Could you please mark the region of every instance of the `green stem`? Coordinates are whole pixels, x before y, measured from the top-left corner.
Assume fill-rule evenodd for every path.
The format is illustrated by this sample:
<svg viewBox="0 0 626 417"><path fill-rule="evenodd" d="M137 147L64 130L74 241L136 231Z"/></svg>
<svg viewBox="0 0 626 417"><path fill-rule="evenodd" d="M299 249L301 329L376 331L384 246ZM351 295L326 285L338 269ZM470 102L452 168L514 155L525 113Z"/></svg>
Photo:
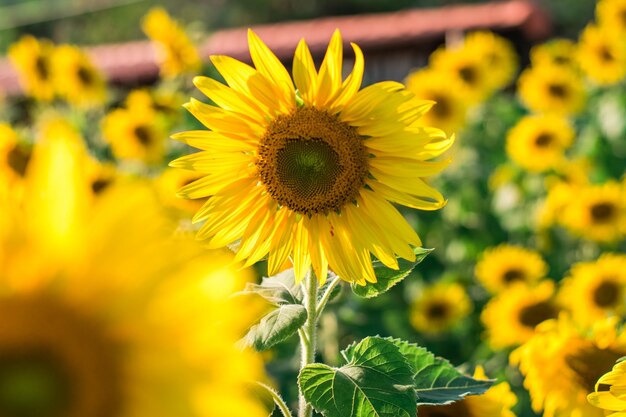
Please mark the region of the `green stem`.
<svg viewBox="0 0 626 417"><path fill-rule="evenodd" d="M341 280L339 276L333 275L332 281L331 281L316 307L316 320L319 320L321 314L325 308L332 295L334 288L339 284Z"/></svg>
<svg viewBox="0 0 626 417"><path fill-rule="evenodd" d="M303 283L305 296L304 305L307 311L307 320L302 328L301 337L301 370L308 365L314 363L315 357L317 337L317 307L318 285L315 275L312 271L309 271ZM312 417L312 407L306 401L300 392L299 401L299 417Z"/></svg>
<svg viewBox="0 0 626 417"><path fill-rule="evenodd" d="M284 417L293 417L289 409L284 401L280 395L276 390L269 386L261 382L256 381L258 385L263 388L269 393L280 410Z"/></svg>

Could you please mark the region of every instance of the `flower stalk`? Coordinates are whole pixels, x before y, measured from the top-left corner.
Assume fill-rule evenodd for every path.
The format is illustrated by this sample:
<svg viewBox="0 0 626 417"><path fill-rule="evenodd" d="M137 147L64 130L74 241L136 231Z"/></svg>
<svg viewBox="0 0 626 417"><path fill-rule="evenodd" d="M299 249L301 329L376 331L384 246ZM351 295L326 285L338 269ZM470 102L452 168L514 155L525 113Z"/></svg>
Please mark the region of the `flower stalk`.
<svg viewBox="0 0 626 417"><path fill-rule="evenodd" d="M310 269L302 283L304 290L304 304L307 311L307 320L299 333L301 342L301 370L308 365L314 363L317 345L317 320L319 312L317 303L318 293L318 283L315 275ZM301 391L299 397L299 408L298 417L312 417L312 406L308 404Z"/></svg>

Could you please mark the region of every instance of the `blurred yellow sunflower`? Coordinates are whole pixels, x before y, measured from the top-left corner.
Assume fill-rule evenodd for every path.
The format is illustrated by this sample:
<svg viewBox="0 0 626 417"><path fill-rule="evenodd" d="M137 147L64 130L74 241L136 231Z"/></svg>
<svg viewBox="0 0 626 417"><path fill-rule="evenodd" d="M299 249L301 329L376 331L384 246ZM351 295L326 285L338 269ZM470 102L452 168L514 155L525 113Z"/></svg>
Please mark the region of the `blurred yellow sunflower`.
<svg viewBox="0 0 626 417"><path fill-rule="evenodd" d="M485 62L489 69L489 80L494 90L500 89L507 86L512 81L516 74L519 66L519 60L513 44L505 38L488 31L478 31L469 33L465 39L463 48L477 55Z"/></svg>
<svg viewBox="0 0 626 417"><path fill-rule="evenodd" d="M577 45L572 40L561 38L556 38L539 45L532 47L530 54L530 60L533 67L537 67L549 65L560 66L572 69L573 68L577 68L578 64L576 57L577 55Z"/></svg>
<svg viewBox="0 0 626 417"><path fill-rule="evenodd" d="M194 72L200 69L201 65L201 59L195 47L179 24L170 17L166 10L160 7L155 7L150 10L143 19L142 24L142 30L154 43L158 59L161 69L161 75L166 78L174 77L181 74Z"/></svg>
<svg viewBox="0 0 626 417"><path fill-rule="evenodd" d="M617 34L622 34L626 33L626 0L599 0L596 5L596 17L600 26Z"/></svg>
<svg viewBox="0 0 626 417"><path fill-rule="evenodd" d="M498 293L516 283L522 282L528 284L533 284L546 276L548 266L538 253L532 250L518 246L506 244L502 244L496 247L485 250L476 265L475 270L476 277L489 292L494 293Z"/></svg>
<svg viewBox="0 0 626 417"><path fill-rule="evenodd" d="M624 185L611 180L603 184L579 187L575 192L576 198L569 201L564 208L561 219L562 224L571 232L586 239L601 242L612 242L623 238L626 233L626 199Z"/></svg>
<svg viewBox="0 0 626 417"><path fill-rule="evenodd" d="M52 72L56 89L60 96L64 98L72 104L82 107L92 107L103 104L106 98L106 86L105 81L102 75L94 65L86 54L77 47L69 45L62 45L57 47L52 60Z"/></svg>
<svg viewBox="0 0 626 417"><path fill-rule="evenodd" d="M534 115L521 118L513 128L508 132L506 140L506 151L508 155L514 162L528 171L537 172L542 172L558 166L564 158L564 152L572 143L575 133L567 119L554 115Z"/></svg>
<svg viewBox="0 0 626 417"><path fill-rule="evenodd" d="M595 391L587 396L589 403L596 407L605 410L605 414L609 417L624 417L626 414L626 363L623 359L614 365L611 371L603 375L597 382L595 386Z"/></svg>
<svg viewBox="0 0 626 417"><path fill-rule="evenodd" d="M522 101L530 110L540 113L554 113L560 115L568 115L578 113L584 106L586 99L586 94L581 77L572 69L551 65L541 65L523 71L518 80L518 92Z"/></svg>
<svg viewBox="0 0 626 417"><path fill-rule="evenodd" d="M493 386L483 394L475 396L471 395L450 404L434 406L432 405L418 406L417 411L419 417L514 417L516 416L512 409L517 402L517 397L511 390L508 382L501 382ZM487 378L482 367L478 366L475 371L474 378L480 380L488 379Z"/></svg>
<svg viewBox="0 0 626 417"><path fill-rule="evenodd" d="M419 331L433 334L447 331L456 325L469 314L472 308L472 303L463 286L459 283L439 282L431 286L425 288L412 302L410 313L410 321L414 328Z"/></svg>
<svg viewBox="0 0 626 417"><path fill-rule="evenodd" d="M518 365L524 377L524 385L530 393L532 409L538 413L543 412L543 417L603 417L604 413L587 402L587 394L593 390L597 380L612 367L615 361L626 354L626 332L617 326L617 320L607 320L596 322L591 330L577 328L565 315L561 315L558 320L550 320L538 326L536 334L526 343L511 353L510 359L513 364Z"/></svg>
<svg viewBox="0 0 626 417"><path fill-rule="evenodd" d="M199 210L205 202L205 199L192 200L180 198L175 194L183 187L201 178L203 175L195 171L170 168L166 168L156 180L158 191L164 205L177 209L188 215L193 213Z"/></svg>
<svg viewBox="0 0 626 417"><path fill-rule="evenodd" d="M521 344L527 341L533 336L536 326L547 320L557 318L560 309L554 301L555 288L554 282L547 280L530 287L522 282L511 286L489 301L481 313L481 319L486 329L488 343L495 349L501 349Z"/></svg>
<svg viewBox="0 0 626 417"><path fill-rule="evenodd" d="M441 130L417 125L419 119L434 103L417 98L397 82L381 82L359 90L363 74L363 56L358 46L352 45L356 56L353 72L342 81L342 40L338 30L334 34L318 73L308 47L303 40L298 44L293 65L293 81L283 65L257 35L249 31L250 52L256 69L227 56L213 56L212 61L229 86L205 77L196 77L193 82L218 106L208 105L193 99L186 106L210 131L193 131L176 134L174 138L203 150L172 162L171 166L198 171L206 176L182 188L180 195L189 198L211 197L193 219L197 222L204 221L197 238L209 240L209 247L219 247L241 240L236 257L250 265L267 256L269 275L274 274L292 256L297 280L301 279L312 264L319 281L325 281L328 266L343 279L363 285L377 281L372 267L371 253L390 268L398 269L396 255L409 260L415 259L413 247L421 245L420 239L391 202L425 210L439 209L446 203L440 193L422 179L437 174L450 160L427 161L445 152L454 143Z"/></svg>
<svg viewBox="0 0 626 417"><path fill-rule="evenodd" d="M240 417L267 416L267 412L247 391L247 379L263 378L262 365L257 356L234 349L233 344L247 319L247 310L224 300L231 291L251 276L246 272L236 273L229 255L217 253L210 254L192 242L172 239L169 219L164 216L150 189L137 183L122 185L96 199L89 199L89 185L84 174L86 154L82 141L66 122L55 120L46 124L34 150L23 201L10 200L10 208L2 214L12 218L0 228L0 382L0 416L131 417L150 415L172 415L194 417L225 415ZM186 291L192 281L196 291ZM204 306L202 311L191 306Z"/></svg>
<svg viewBox="0 0 626 417"><path fill-rule="evenodd" d="M90 157L86 164L86 172L85 174L89 185L93 194L97 196L119 181L120 173L119 173L115 164L108 162L102 162Z"/></svg>
<svg viewBox="0 0 626 417"><path fill-rule="evenodd" d="M559 293L559 300L571 313L575 321L585 325L589 325L610 315L622 317L626 309L626 255L606 253L594 262L579 262L572 267L568 277L563 281Z"/></svg>
<svg viewBox="0 0 626 417"><path fill-rule="evenodd" d="M622 80L626 74L626 47L623 43L623 35L613 33L600 27L593 25L588 25L581 34L578 51L578 59L579 65L588 78L597 84L602 85L609 85L614 84Z"/></svg>
<svg viewBox="0 0 626 417"><path fill-rule="evenodd" d="M52 58L55 51L54 45L49 40L38 40L34 37L30 35L25 35L17 42L11 45L8 50L8 56L18 73L20 82L26 94L33 97L38 100L49 101L53 99L55 94L55 86L52 73Z"/></svg>
<svg viewBox="0 0 626 417"><path fill-rule="evenodd" d="M165 143L167 134L162 121L155 112L150 109L126 109L120 108L113 111L106 116L101 124L104 138L110 145L114 156L119 159L141 161L148 164L157 164L162 161L165 153Z"/></svg>
<svg viewBox="0 0 626 417"><path fill-rule="evenodd" d="M465 92L467 101L473 104L477 104L486 98L493 90L491 69L487 64L483 57L478 54L474 51L463 47L458 47L454 49L446 48L442 47L433 52L430 57L429 62L430 68L434 71L444 74L448 77L460 82L465 88Z"/></svg>
<svg viewBox="0 0 626 417"><path fill-rule="evenodd" d="M181 94L175 91L171 91L156 89L138 89L130 92L125 101L125 107L131 110L137 109L142 110L151 110L165 115L171 118L175 118L181 114L182 106L185 100Z"/></svg>
<svg viewBox="0 0 626 417"><path fill-rule="evenodd" d="M7 123L0 122L0 177L5 181L13 182L24 178L28 164L30 160L32 152L31 145L21 140L15 130Z"/></svg>
<svg viewBox="0 0 626 417"><path fill-rule="evenodd" d="M463 84L454 78L450 78L447 74L428 69L423 69L410 73L406 80L406 88L417 97L435 102L433 108L420 119L420 123L425 126L436 126L443 130L448 134L452 134L462 127L465 123L469 104L464 93L465 88Z"/></svg>

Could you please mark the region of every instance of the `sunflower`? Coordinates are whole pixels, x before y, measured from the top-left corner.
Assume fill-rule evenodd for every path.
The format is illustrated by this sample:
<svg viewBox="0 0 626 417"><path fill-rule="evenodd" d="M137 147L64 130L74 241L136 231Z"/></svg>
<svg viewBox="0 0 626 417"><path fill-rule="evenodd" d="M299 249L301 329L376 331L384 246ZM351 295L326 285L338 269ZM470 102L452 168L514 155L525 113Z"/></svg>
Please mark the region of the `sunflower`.
<svg viewBox="0 0 626 417"><path fill-rule="evenodd" d="M626 48L623 44L623 35L619 35L594 25L588 25L581 34L578 51L578 57L579 65L588 78L600 85L609 85L614 84L622 80L626 74Z"/></svg>
<svg viewBox="0 0 626 417"><path fill-rule="evenodd" d="M413 302L411 307L410 316L411 323L416 330L428 333L440 333L448 330L457 324L470 313L472 307L472 303L463 286L458 283L450 283L440 282L429 287L425 288Z"/></svg>
<svg viewBox="0 0 626 417"><path fill-rule="evenodd" d="M173 21L164 8L156 7L150 10L143 19L142 26L142 30L154 43L157 55L161 68L161 75L166 78L170 78L185 73L190 73L198 70L201 65L201 60L198 52L184 31L174 19Z"/></svg>
<svg viewBox="0 0 626 417"><path fill-rule="evenodd" d="M268 255L269 274L273 275L291 255L297 279L301 279L312 264L319 281L325 281L328 266L343 279L363 285L376 281L371 262L371 253L390 268L398 269L396 255L409 260L415 259L413 247L420 245L420 239L391 202L423 210L439 210L445 203L441 194L422 179L440 172L450 161L427 161L446 151L454 143L441 130L417 125L419 119L434 103L419 99L395 81L377 83L359 91L363 73L363 56L358 46L353 45L356 58L352 74L342 82L342 41L338 30L333 36L320 69L316 72L308 46L303 40L298 44L293 65L293 81L282 64L258 36L249 30L250 53L256 69L229 57L215 55L211 60L229 86L205 77L195 77L194 82L217 106L208 105L193 99L186 106L209 130L177 133L174 138L203 150L172 162L171 166L202 172L203 178L182 188L179 195L189 198L211 197L194 217L194 221L205 221L198 233L199 239L209 239L209 247L220 247L241 240L236 257L250 265Z"/></svg>
<svg viewBox="0 0 626 417"><path fill-rule="evenodd" d="M18 73L20 82L26 94L31 96L38 100L49 101L53 99L55 94L55 86L52 73L52 58L55 51L54 45L49 40L38 40L30 35L26 35L9 47L8 56Z"/></svg>
<svg viewBox="0 0 626 417"><path fill-rule="evenodd" d="M505 87L512 81L515 76L519 66L519 60L513 44L508 40L489 31L476 31L468 34L465 38L464 45L464 49L474 53L484 61L489 68L489 80L495 90Z"/></svg>
<svg viewBox="0 0 626 417"><path fill-rule="evenodd" d="M515 163L529 171L542 172L559 165L564 158L564 152L571 144L575 135L574 130L566 119L555 115L536 115L522 117L513 128L507 134L506 150L508 155Z"/></svg>
<svg viewBox="0 0 626 417"><path fill-rule="evenodd" d="M568 115L578 113L584 106L586 99L586 95L582 81L575 71L566 67L562 67L551 65L541 65L523 71L518 80L518 92L521 99L530 110L541 113L553 113L561 115Z"/></svg>
<svg viewBox="0 0 626 417"><path fill-rule="evenodd" d="M622 34L626 33L626 0L599 0L596 6L596 17L600 26L618 34Z"/></svg>
<svg viewBox="0 0 626 417"><path fill-rule="evenodd" d="M193 171L180 169L166 168L156 180L159 194L164 204L168 206L176 209L188 215L199 210L205 202L204 200L193 200L183 199L176 196L176 192L183 187L201 178L203 174Z"/></svg>
<svg viewBox="0 0 626 417"><path fill-rule="evenodd" d="M603 184L583 186L575 190L576 198L571 200L565 207L561 219L562 224L571 232L586 239L601 242L612 242L623 238L626 231L626 202L624 186L614 181L609 181Z"/></svg>
<svg viewBox="0 0 626 417"><path fill-rule="evenodd" d="M407 90L416 95L415 96L435 102L434 107L419 120L421 124L427 126L437 126L446 132L450 134L458 130L464 125L469 104L464 93L465 88L463 84L457 80L449 77L443 73L427 69L423 69L410 73L406 80L406 86Z"/></svg>
<svg viewBox="0 0 626 417"><path fill-rule="evenodd" d="M461 83L465 88L466 100L472 104L476 104L484 100L493 90L490 67L488 67L486 60L480 55L469 49L462 47L451 49L442 47L432 53L429 60L430 68L434 71L444 74L448 77Z"/></svg>
<svg viewBox="0 0 626 417"><path fill-rule="evenodd" d="M82 416L133 417L147 415L173 415L193 417L224 415L223 410L230 408L233 416L266 416L267 412L246 392L246 377L263 378L262 367L257 356L235 350L232 345L247 316L247 310L224 300L231 291L249 277L246 272L235 274L231 257L223 253L207 253L192 242L171 239L169 223L148 188L136 183L122 185L90 201L84 171L86 152L80 139L64 121L53 121L42 127L42 136L34 149L24 200L11 200L9 210L2 213L11 219L0 231L0 392L0 416ZM204 305L201 327L193 306ZM175 302L185 292L185 305ZM196 291L186 291L192 284Z"/></svg>
<svg viewBox="0 0 626 417"><path fill-rule="evenodd" d="M512 407L517 403L517 397L511 390L508 382L502 382L493 386L483 394L476 396L472 395L464 397L463 399L446 405L429 405L419 406L417 410L419 417L515 417ZM478 366L475 371L474 378L480 380L487 379L482 367Z"/></svg>
<svg viewBox="0 0 626 417"><path fill-rule="evenodd" d="M524 343L531 338L535 331L535 327L546 320L553 319L558 316L559 308L554 300L555 287L552 281L546 280L532 287L521 283L509 287L487 303L481 314L481 319L486 328L488 342L494 349L501 349Z"/></svg>
<svg viewBox="0 0 626 417"><path fill-rule="evenodd" d="M14 181L24 178L28 164L30 160L32 152L31 146L20 139L16 131L7 123L0 122L0 178L4 178L7 181Z"/></svg>
<svg viewBox="0 0 626 417"><path fill-rule="evenodd" d="M106 96L106 85L103 76L97 69L86 54L77 47L68 45L62 45L57 47L52 60L52 72L54 79L55 85L60 96L65 98L69 103L82 107L93 107L104 103Z"/></svg>
<svg viewBox="0 0 626 417"><path fill-rule="evenodd" d="M578 64L576 58L577 44L568 39L558 38L533 47L530 52L530 60L533 67L539 67L548 65L561 66L572 69L576 69Z"/></svg>
<svg viewBox="0 0 626 417"><path fill-rule="evenodd" d="M571 269L569 276L563 281L559 296L562 304L570 310L574 320L584 325L589 325L596 321L605 318L608 314L622 316L626 310L626 256L608 253L603 255L594 262L581 262L574 265Z"/></svg>
<svg viewBox="0 0 626 417"><path fill-rule="evenodd" d="M596 407L605 410L609 417L623 417L626 413L626 398L624 395L626 392L626 363L622 360L613 366L612 370L601 377L595 385L595 391L587 396L589 403ZM610 414L607 412L615 412Z"/></svg>
<svg viewBox="0 0 626 417"><path fill-rule="evenodd" d="M132 111L136 109L141 111L148 109L165 115L172 118L177 118L180 114L184 100L181 94L164 90L156 90L138 89L130 92L125 101L125 107Z"/></svg>
<svg viewBox="0 0 626 417"><path fill-rule="evenodd" d="M511 353L510 358L512 363L518 365L524 377L524 385L530 392L532 409L538 413L542 411L544 417L603 417L605 413L587 403L586 397L588 393L592 392L599 377L611 369L615 361L626 354L626 332L616 326L616 320L598 321L592 329L577 328L565 315L561 315L558 320L550 320L538 326L536 334L526 343Z"/></svg>
<svg viewBox="0 0 626 417"><path fill-rule="evenodd" d="M121 108L112 111L103 120L102 127L104 138L110 144L114 157L124 160L138 160L150 164L157 164L162 161L165 151L165 142L167 135L163 122L152 109L127 109Z"/></svg>
<svg viewBox="0 0 626 417"><path fill-rule="evenodd" d="M547 266L545 262L537 252L518 246L506 244L502 244L496 247L485 250L475 268L475 273L479 281L484 285L486 289L492 293L497 293L507 288L516 283L523 282L531 285L547 275Z"/></svg>

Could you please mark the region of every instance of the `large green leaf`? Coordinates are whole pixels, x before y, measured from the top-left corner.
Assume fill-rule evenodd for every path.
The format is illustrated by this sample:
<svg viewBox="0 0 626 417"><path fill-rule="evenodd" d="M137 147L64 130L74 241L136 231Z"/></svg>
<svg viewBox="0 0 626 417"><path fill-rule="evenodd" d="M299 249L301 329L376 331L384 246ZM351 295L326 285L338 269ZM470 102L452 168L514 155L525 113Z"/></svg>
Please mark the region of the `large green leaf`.
<svg viewBox="0 0 626 417"><path fill-rule="evenodd" d="M321 364L308 365L300 372L299 383L305 399L319 412L328 417L415 417L416 413L415 391L412 386L412 370L395 344L379 337L368 337L342 353L348 363L340 368L334 368Z"/></svg>
<svg viewBox="0 0 626 417"><path fill-rule="evenodd" d="M398 258L399 269L395 270L387 267L381 262L377 260L372 263L375 273L377 279L377 283L367 283L364 287L357 284L352 284L352 291L359 296L367 298L373 298L385 292L408 276L411 272L433 249L417 248L413 248L416 256L415 261L409 261Z"/></svg>
<svg viewBox="0 0 626 417"><path fill-rule="evenodd" d="M475 395L483 393L492 386L494 380L477 380L458 371L445 359L437 357L422 347L399 339L386 338L386 340L396 345L401 353L407 360L414 374L414 385L417 395L417 405L423 405L427 404L436 405L445 404L460 400L467 395Z"/></svg>
<svg viewBox="0 0 626 417"><path fill-rule="evenodd" d="M279 306L261 319L258 324L252 326L244 338L240 341L240 345L247 346L251 346L258 351L264 351L281 342L296 333L299 328L303 326L307 318L307 312L303 305L295 304L285 304Z"/></svg>

